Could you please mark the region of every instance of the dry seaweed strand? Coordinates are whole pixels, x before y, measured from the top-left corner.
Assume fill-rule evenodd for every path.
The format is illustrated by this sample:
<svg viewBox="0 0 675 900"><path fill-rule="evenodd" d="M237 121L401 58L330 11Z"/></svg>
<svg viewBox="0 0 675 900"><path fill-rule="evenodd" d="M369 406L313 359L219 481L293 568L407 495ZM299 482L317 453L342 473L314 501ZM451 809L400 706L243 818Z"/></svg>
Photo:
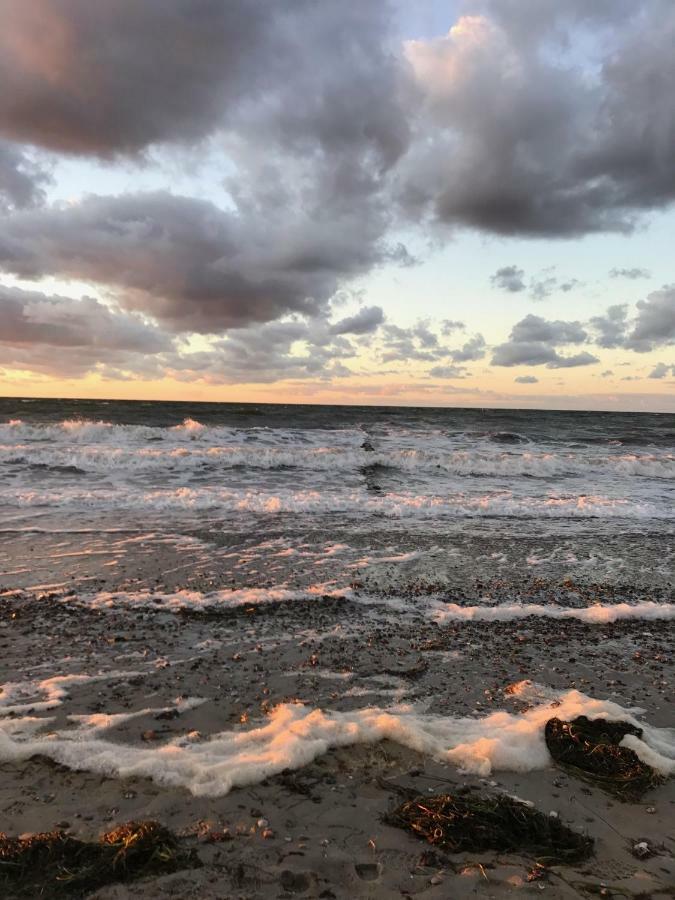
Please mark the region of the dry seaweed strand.
<svg viewBox="0 0 675 900"><path fill-rule="evenodd" d="M386 823L404 829L450 852L480 852L493 850L531 855L541 862L573 862L589 858L593 849L593 838L567 828L557 817L549 816L523 803L505 795L485 795L468 793L460 796L447 794L417 797L406 801L385 816Z"/></svg>
<svg viewBox="0 0 675 900"><path fill-rule="evenodd" d="M133 880L146 876L172 873L181 869L199 866L200 862L196 854L181 847L175 835L155 821L128 822L103 834L97 842L84 842L71 837L61 831L41 833L22 838L10 837L0 832L0 892L3 897L29 898L64 896L83 896L91 891L108 884Z"/></svg>
<svg viewBox="0 0 675 900"><path fill-rule="evenodd" d="M548 720L545 729L545 740L550 753L556 763L573 774L593 783L625 801L636 801L648 790L662 783L664 779L651 767L642 761L632 749L619 745L625 735L633 735L641 739L643 731L627 722L611 722L605 719L590 720L585 715L568 722L555 718Z"/></svg>

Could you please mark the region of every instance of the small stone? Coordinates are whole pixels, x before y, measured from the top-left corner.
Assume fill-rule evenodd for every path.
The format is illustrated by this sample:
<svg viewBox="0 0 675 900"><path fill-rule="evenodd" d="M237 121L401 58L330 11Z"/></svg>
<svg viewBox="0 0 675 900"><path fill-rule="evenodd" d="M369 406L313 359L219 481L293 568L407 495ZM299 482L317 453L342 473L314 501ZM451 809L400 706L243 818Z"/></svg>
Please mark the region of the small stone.
<svg viewBox="0 0 675 900"><path fill-rule="evenodd" d="M258 828L262 830L267 828L269 825L269 821L265 818L259 818L256 824Z"/></svg>
<svg viewBox="0 0 675 900"><path fill-rule="evenodd" d="M272 839L274 836L274 831L270 828L265 828L261 833L262 838L265 839Z"/></svg>
<svg viewBox="0 0 675 900"><path fill-rule="evenodd" d="M433 875L429 880L430 885L438 885L443 883L444 879L442 875L440 873Z"/></svg>
<svg viewBox="0 0 675 900"><path fill-rule="evenodd" d="M632 852L635 857L639 859L646 859L652 856L653 852L649 844L645 841L640 841L633 845Z"/></svg>
<svg viewBox="0 0 675 900"><path fill-rule="evenodd" d="M646 808L646 813L651 814L657 813L656 812L656 808L652 806L650 806Z"/></svg>

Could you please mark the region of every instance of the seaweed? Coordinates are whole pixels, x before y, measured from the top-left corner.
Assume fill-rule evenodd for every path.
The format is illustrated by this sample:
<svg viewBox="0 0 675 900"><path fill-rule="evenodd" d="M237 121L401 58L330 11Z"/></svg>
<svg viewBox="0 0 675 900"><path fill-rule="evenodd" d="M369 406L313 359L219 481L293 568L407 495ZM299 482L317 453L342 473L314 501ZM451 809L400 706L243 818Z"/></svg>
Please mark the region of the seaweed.
<svg viewBox="0 0 675 900"><path fill-rule="evenodd" d="M193 868L201 865L196 853L182 848L174 834L155 821L135 822L131 821L103 834L97 842L84 842L74 838L59 830L13 838L0 831L0 893L3 897L30 898L68 896L81 897L93 890L112 883L130 881L146 876L167 874L186 868Z"/></svg>
<svg viewBox="0 0 675 900"><path fill-rule="evenodd" d="M580 716L570 722L552 717L545 726L545 740L550 753L556 763L571 773L590 781L623 801L636 801L649 789L663 783L664 778L650 766L642 761L632 749L619 745L626 734L642 738L642 730L626 722L611 722L604 719L591 720L584 716Z"/></svg>
<svg viewBox="0 0 675 900"><path fill-rule="evenodd" d="M564 825L557 816L549 816L520 801L505 795L485 795L468 792L461 795L443 794L417 797L407 800L385 816L385 822L408 831L449 852L478 852L489 851L514 852L534 857L541 863L566 863L584 860L592 854L594 841L591 837L577 832Z"/></svg>

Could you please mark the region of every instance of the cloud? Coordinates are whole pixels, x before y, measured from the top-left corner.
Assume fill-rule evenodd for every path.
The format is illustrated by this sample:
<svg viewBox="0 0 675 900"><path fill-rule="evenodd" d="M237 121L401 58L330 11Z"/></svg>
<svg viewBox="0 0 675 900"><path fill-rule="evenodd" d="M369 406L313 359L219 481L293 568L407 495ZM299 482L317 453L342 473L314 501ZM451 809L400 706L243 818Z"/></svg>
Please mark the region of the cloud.
<svg viewBox="0 0 675 900"><path fill-rule="evenodd" d="M675 364L666 364L662 362L658 362L648 376L651 379L661 379L665 377L669 374L675 376Z"/></svg>
<svg viewBox="0 0 675 900"><path fill-rule="evenodd" d="M565 321L557 320L551 321L535 315L530 314L515 324L511 332L511 339L519 342L536 341L547 342L552 344L581 343L589 337L579 321Z"/></svg>
<svg viewBox="0 0 675 900"><path fill-rule="evenodd" d="M429 376L436 378L446 379L465 378L467 370L463 367L459 366L449 365L447 366L438 366L434 367L429 370Z"/></svg>
<svg viewBox="0 0 675 900"><path fill-rule="evenodd" d="M0 221L0 265L21 278L36 279L48 275L89 281L115 289L122 305L148 313L177 330L210 332L278 318L290 311L315 312L326 303L343 278L369 269L378 257L377 229L359 215L364 210L336 214L323 222L313 222L308 216L276 222L273 218L245 217L220 209L207 201L158 192L106 197L90 195L77 205L22 211Z"/></svg>
<svg viewBox="0 0 675 900"><path fill-rule="evenodd" d="M78 300L0 286L0 346L3 363L21 368L61 375L82 375L100 365L133 366L137 372L153 364L149 357L171 351L173 347L172 339L137 315L108 307L94 298L85 297Z"/></svg>
<svg viewBox="0 0 675 900"><path fill-rule="evenodd" d="M565 368L589 365L599 362L598 358L586 351L568 356L561 355L556 348L561 345L584 343L589 336L579 321L546 320L541 317L530 314L513 326L508 341L495 347L492 359L492 365L508 367L520 365L544 365L552 369Z"/></svg>
<svg viewBox="0 0 675 900"><path fill-rule="evenodd" d="M521 376L517 376L514 380L516 383L527 384L531 384L538 383L539 379L535 376L529 375L525 375Z"/></svg>
<svg viewBox="0 0 675 900"><path fill-rule="evenodd" d="M232 332L212 344L210 350L186 354L177 354L166 360L166 374L181 381L200 380L210 384L269 383L284 379L326 379L351 375L351 371L342 361L355 355L355 348L346 338L334 334L324 318L293 319L246 327Z"/></svg>
<svg viewBox="0 0 675 900"><path fill-rule="evenodd" d="M494 286L505 291L514 293L524 291L526 286L524 280L524 270L514 265L499 268L489 279Z"/></svg>
<svg viewBox="0 0 675 900"><path fill-rule="evenodd" d="M444 319L441 323L441 334L446 336L458 330L465 330L466 324L461 321Z"/></svg>
<svg viewBox="0 0 675 900"><path fill-rule="evenodd" d="M511 367L521 365L544 365L552 369L565 368L589 365L599 362L598 358L586 351L570 356L562 356L553 347L542 342L507 342L495 347L491 363L496 366Z"/></svg>
<svg viewBox="0 0 675 900"><path fill-rule="evenodd" d="M29 158L21 148L9 142L0 140L0 213L6 213L14 209L21 209L38 205L44 201L45 194L44 189L49 180L48 173Z"/></svg>
<svg viewBox="0 0 675 900"><path fill-rule="evenodd" d="M358 335L369 334L373 333L383 323L385 318L382 308L378 306L363 307L353 316L344 318L331 326L331 333L338 335L350 333Z"/></svg>
<svg viewBox="0 0 675 900"><path fill-rule="evenodd" d="M444 37L408 42L407 53L422 98L417 131L420 137L409 154L402 200L410 208L448 225L463 225L498 234L562 237L601 231L630 232L641 213L670 205L675 199L675 165L673 119L675 8L665 0L651 0L647 4L602 3L603 15L583 12L578 2L468 3L466 13Z"/></svg>
<svg viewBox="0 0 675 900"><path fill-rule="evenodd" d="M265 119L300 145L310 131L327 147L355 140L376 146L385 157L399 153L404 120L391 114L397 63L385 49L390 22L386 3L378 1L359 7L306 0L272 6L262 0L151 0L118 0L114 3L92 3L87 0L36 0L18 6L10 0L0 0L0 84L0 132L12 139L58 151L107 157L122 153L137 153L150 145L166 142L191 142L224 129L253 123L264 109ZM363 112L368 111L371 130L366 138L363 132Z"/></svg>
<svg viewBox="0 0 675 900"><path fill-rule="evenodd" d="M624 346L625 334L627 326L628 308L627 304L617 304L609 307L604 315L595 316L590 319L590 325L596 330L595 342L601 347L610 349Z"/></svg>
<svg viewBox="0 0 675 900"><path fill-rule="evenodd" d="M554 293L559 291L565 293L569 292L582 284L578 279L572 278L562 281L552 273L555 267L550 267L543 270L542 274L530 278L527 284L525 280L525 270L512 265L498 269L491 277L490 282L496 287L508 292L515 293L527 290L530 296L535 300L540 301L546 299Z"/></svg>
<svg viewBox="0 0 675 900"><path fill-rule="evenodd" d="M624 346L637 352L648 352L658 347L675 344L675 285L671 285L649 294L647 298L637 302L637 317L632 331L627 335Z"/></svg>
<svg viewBox="0 0 675 900"><path fill-rule="evenodd" d="M623 278L631 280L644 279L651 277L651 274L648 269L635 267L633 268L612 268L609 273L610 278Z"/></svg>
<svg viewBox="0 0 675 900"><path fill-rule="evenodd" d="M430 321L425 319L408 328L402 328L392 323L384 324L382 331L382 362L402 361L407 362L444 362L443 369L449 372L465 371L464 367L457 368L454 364L478 360L485 356L486 346L484 338L480 333L470 338L459 348L454 348L441 338L446 338L455 331L464 328L464 323L445 320L440 323L440 333L432 325ZM438 377L461 377L454 374ZM454 365L446 365L448 360Z"/></svg>
<svg viewBox="0 0 675 900"><path fill-rule="evenodd" d="M486 344L484 338L481 334L477 334L466 342L461 348L450 351L450 357L454 363L473 361L481 359L486 355Z"/></svg>
<svg viewBox="0 0 675 900"><path fill-rule="evenodd" d="M646 299L640 300L636 304L634 317L629 318L629 306L624 304L610 306L604 315L591 317L589 324L595 330L595 342L601 347L627 349L642 353L675 343L675 285L670 285L649 294Z"/></svg>

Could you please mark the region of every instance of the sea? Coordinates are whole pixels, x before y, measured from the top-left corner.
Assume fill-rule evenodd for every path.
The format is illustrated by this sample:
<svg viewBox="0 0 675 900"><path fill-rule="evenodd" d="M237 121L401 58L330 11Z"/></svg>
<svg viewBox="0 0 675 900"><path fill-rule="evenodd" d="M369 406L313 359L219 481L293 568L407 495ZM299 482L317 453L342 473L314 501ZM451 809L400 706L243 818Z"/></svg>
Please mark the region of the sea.
<svg viewBox="0 0 675 900"><path fill-rule="evenodd" d="M675 416L661 414L484 409L329 406L25 399L0 399L0 588L88 585L146 590L146 563L156 546L174 548L176 572L159 574L166 588L304 590L316 585L330 592L358 582L406 596L427 586L461 586L467 574L512 580L534 573L620 581L633 587L667 585L672 574L675 515Z"/></svg>

